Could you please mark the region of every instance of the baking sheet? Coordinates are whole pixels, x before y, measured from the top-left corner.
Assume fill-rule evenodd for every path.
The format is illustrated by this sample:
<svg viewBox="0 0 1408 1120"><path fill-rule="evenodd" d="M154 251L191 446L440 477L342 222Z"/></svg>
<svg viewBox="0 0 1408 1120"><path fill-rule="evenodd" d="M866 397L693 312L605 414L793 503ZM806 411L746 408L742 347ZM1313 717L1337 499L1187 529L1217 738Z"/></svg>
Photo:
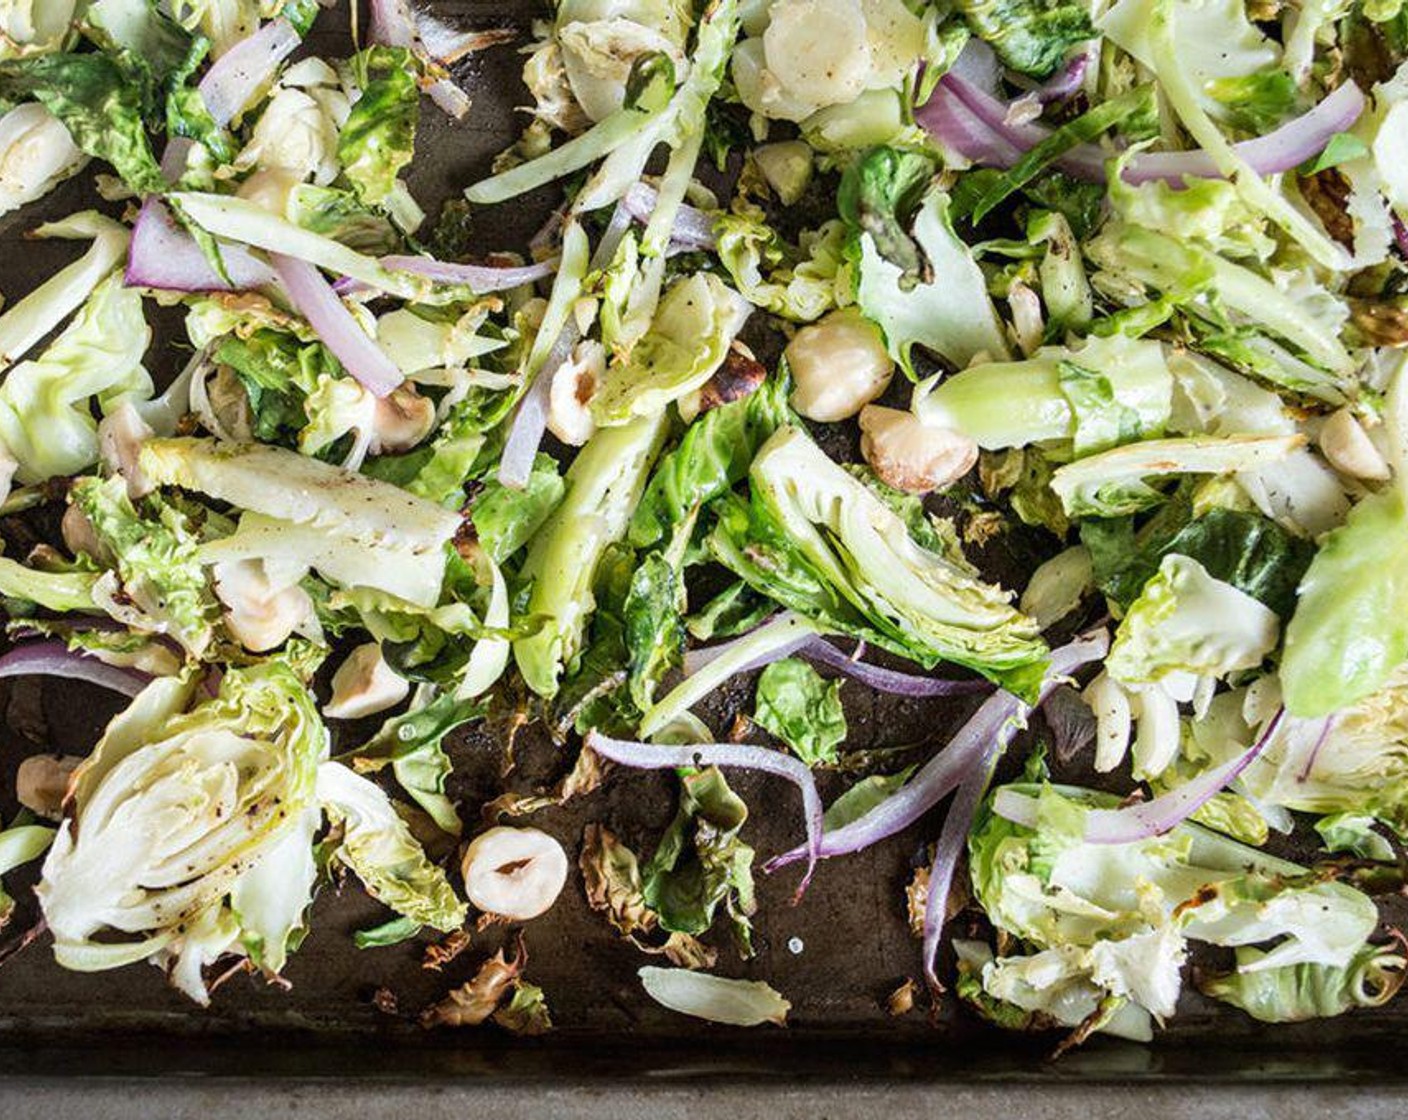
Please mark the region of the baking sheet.
<svg viewBox="0 0 1408 1120"><path fill-rule="evenodd" d="M906 977L918 974L918 948L905 923L903 887L939 821L933 816L877 849L822 864L802 906L790 906L797 868L760 878L754 960L740 962L722 925L708 940L720 949L718 972L766 979L793 1002L790 1028L741 1034L686 1019L656 1006L640 989L635 971L649 959L618 938L601 915L590 912L575 873L552 912L524 927L529 979L545 988L558 1031L542 1042L518 1043L490 1027L426 1034L410 1020L416 1011L465 978L512 934L499 928L475 935L473 948L438 974L420 967L422 943L357 951L350 934L388 916L354 886L318 897L307 940L286 969L288 991L237 976L203 1012L167 986L155 970L138 966L92 976L61 971L42 940L0 966L0 1075L69 1070L76 1052L88 1072L263 1071L273 1076L324 1071L341 1075L512 1076L542 1078L701 1074L716 1078L1007 1076L1039 1070L1049 1039L1036 1046L986 1030L946 1005L936 1025L920 1009L897 1020L885 1012L885 997ZM1270 1029L1200 998L1189 985L1180 1015L1149 1049L1100 1040L1061 1063L1057 1077L1378 1077L1397 1073L1394 1051L1405 1002L1327 1022ZM430 213L485 173L493 156L515 138L524 101L517 46L503 46L467 60L456 75L475 100L469 120L457 124L425 105L411 189ZM0 681L0 812L12 814L13 770L23 756L45 749L84 754L121 703L112 696L56 682ZM562 840L574 860L586 822L603 821L644 857L674 812L672 778L617 772L602 790L530 819ZM849 749L912 746L920 757L944 742L978 702L970 698L917 702L878 697L848 684ZM0 219L0 291L12 302L78 254L82 245L23 240L26 228L92 204L90 170L40 203ZM729 776L753 812L745 836L763 858L798 841L800 817L793 788L745 775ZM450 744L456 768L450 788L472 828L478 805L502 791L502 745L481 728ZM549 189L478 215L474 229L479 250L520 249L557 198ZM523 735L509 789L549 788L573 761L539 735ZM517 26L527 43L533 5L447 0L432 7L446 19L477 28ZM186 352L168 344L180 315L162 312L148 363L160 382L183 363ZM346 4L319 19L313 48L320 54L349 54ZM712 716L718 731L751 702L751 680L726 688ZM21 555L36 529L30 522L3 525L9 555ZM405 1016L388 1015L372 1006L378 988L394 993ZM32 915L32 902L4 934L12 938ZM833 777L822 782L828 801L844 784Z"/></svg>

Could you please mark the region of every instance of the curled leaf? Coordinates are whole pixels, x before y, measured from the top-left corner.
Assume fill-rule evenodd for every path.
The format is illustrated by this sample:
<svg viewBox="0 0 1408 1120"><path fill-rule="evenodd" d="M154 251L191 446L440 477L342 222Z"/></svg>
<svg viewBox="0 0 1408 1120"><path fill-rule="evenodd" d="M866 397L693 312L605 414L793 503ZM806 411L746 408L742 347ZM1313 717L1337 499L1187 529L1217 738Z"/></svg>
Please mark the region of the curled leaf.
<svg viewBox="0 0 1408 1120"><path fill-rule="evenodd" d="M491 1017L514 986L527 962L527 955L520 937L513 960L507 960L502 949L483 963L473 979L447 993L441 1000L422 1011L420 1018L421 1026L428 1028L443 1026L478 1026Z"/></svg>
<svg viewBox="0 0 1408 1120"><path fill-rule="evenodd" d="M579 861L588 903L592 909L606 914L611 925L627 938L639 933L649 933L658 927L658 916L644 901L637 857L605 826L593 823L586 827Z"/></svg>
<svg viewBox="0 0 1408 1120"><path fill-rule="evenodd" d="M588 903L594 910L605 913L612 926L644 953L663 955L675 965L689 969L710 968L717 961L717 952L688 933L672 932L662 945L649 938L659 930L659 917L645 902L637 857L606 826L591 824L586 827L579 861Z"/></svg>

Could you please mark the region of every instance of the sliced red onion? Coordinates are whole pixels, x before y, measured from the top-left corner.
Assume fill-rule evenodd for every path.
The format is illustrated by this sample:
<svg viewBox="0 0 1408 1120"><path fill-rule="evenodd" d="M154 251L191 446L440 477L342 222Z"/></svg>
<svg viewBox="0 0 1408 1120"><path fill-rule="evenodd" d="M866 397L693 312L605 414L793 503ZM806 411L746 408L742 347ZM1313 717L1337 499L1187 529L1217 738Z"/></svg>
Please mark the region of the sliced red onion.
<svg viewBox="0 0 1408 1120"><path fill-rule="evenodd" d="M1030 89L1009 104L1005 120L1009 123L1018 123L1032 120L1040 116L1045 105L1067 101L1081 90L1090 59L1090 54L1082 52L1071 59L1056 73L1045 82Z"/></svg>
<svg viewBox="0 0 1408 1120"><path fill-rule="evenodd" d="M524 35L520 28L512 25L493 28L465 29L439 19L427 12L415 12L415 28L422 48L433 58L446 67L473 53L516 41Z"/></svg>
<svg viewBox="0 0 1408 1120"><path fill-rule="evenodd" d="M196 144L193 139L181 136L175 136L170 139L163 151L160 162L160 171L168 183L175 185L186 171L190 153Z"/></svg>
<svg viewBox="0 0 1408 1120"><path fill-rule="evenodd" d="M227 125L245 106L262 86L271 80L281 62L301 44L299 33L287 19L278 18L267 23L256 32L235 45L217 60L199 83L198 90L213 119L221 126Z"/></svg>
<svg viewBox="0 0 1408 1120"><path fill-rule="evenodd" d="M959 786L947 811L930 870L923 924L922 960L924 974L932 992L941 990L935 969L937 954L945 923L948 900L957 866L963 854L974 817L991 782L998 761L1007 744L1002 735L990 741Z"/></svg>
<svg viewBox="0 0 1408 1120"><path fill-rule="evenodd" d="M799 898L809 883L818 858L823 812L820 796L810 769L799 760L781 752L753 745L702 743L679 746L668 746L609 738L593 731L587 735L584 746L604 758L635 769L670 769L711 766L759 771L786 779L799 788L802 798L807 841L802 850L807 855L808 867L797 891Z"/></svg>
<svg viewBox="0 0 1408 1120"><path fill-rule="evenodd" d="M941 83L926 104L915 111L915 119L948 148L959 153L972 162L988 166L1006 168L1016 163L1024 151L978 119L964 104Z"/></svg>
<svg viewBox="0 0 1408 1120"><path fill-rule="evenodd" d="M1279 708L1260 737L1244 752L1226 763L1202 774L1181 786L1150 801L1136 803L1117 809L1092 809L1086 813L1084 841L1093 844L1116 844L1133 843L1165 834L1184 821L1240 775L1265 748L1279 726L1285 711ZM993 799L993 808L998 815L1029 828L1037 827L1039 799L1010 789L1001 789Z"/></svg>
<svg viewBox="0 0 1408 1120"><path fill-rule="evenodd" d="M916 112L916 119L946 143L974 161L1000 167L1012 166L1002 153L1004 145L1025 152L1051 136L1051 129L1035 123L1009 123L1009 105L950 71L939 83L971 112L974 122L957 119L951 105L941 98L930 112L933 101ZM1349 128L1362 112L1366 99L1355 83L1346 82L1305 113L1264 136L1232 145L1237 155L1262 176L1289 171L1322 151L1332 136ZM1198 151L1142 152L1130 159L1124 169L1124 180L1135 183L1161 179L1177 186L1185 177L1206 178L1221 177L1209 153ZM1095 144L1080 144L1063 154L1055 164L1073 176L1095 182L1103 180L1109 153ZM986 129L986 136L972 127L975 121Z"/></svg>
<svg viewBox="0 0 1408 1120"><path fill-rule="evenodd" d="M542 368L518 404L506 437L496 477L501 484L512 489L521 489L525 487L547 426L548 402L553 378L579 337L574 323L569 322L550 350Z"/></svg>
<svg viewBox="0 0 1408 1120"><path fill-rule="evenodd" d="M0 678L31 676L52 676L94 684L133 698L153 679L148 673L111 665L86 654L68 649L61 640L44 640L24 643L0 657Z"/></svg>
<svg viewBox="0 0 1408 1120"><path fill-rule="evenodd" d="M321 340L355 379L374 395L384 397L404 381L402 373L376 343L360 326L315 266L303 260L279 254L270 254L271 264L293 307L305 318Z"/></svg>
<svg viewBox="0 0 1408 1120"><path fill-rule="evenodd" d="M1008 120L1010 105L998 97L980 89L951 72L941 79L940 86L945 87L985 126L1002 141L1024 153L1050 137L1052 130L1037 123L1015 123ZM1104 166L1109 154L1094 144L1076 145L1055 161L1056 165L1074 176L1097 182L1104 178Z"/></svg>
<svg viewBox="0 0 1408 1120"><path fill-rule="evenodd" d="M979 680L948 680L883 668L858 660L864 643L859 644L855 654L847 655L820 635L804 633L788 644L760 655L737 670L741 674L793 655L800 655L839 671L878 692L915 698L961 695L992 690L992 684ZM759 628L785 616L779 615L769 619L744 635L719 644L689 651L685 656L683 670L687 678L740 644L749 641Z"/></svg>
<svg viewBox="0 0 1408 1120"><path fill-rule="evenodd" d="M1334 723L1334 714L1324 717L1321 727L1311 748L1306 754L1305 760L1296 781L1302 785L1308 781L1320 753L1328 739Z"/></svg>
<svg viewBox="0 0 1408 1120"><path fill-rule="evenodd" d="M530 252L537 254L546 250L560 238L568 212L568 203L564 202L552 211L529 240L528 245Z"/></svg>
<svg viewBox="0 0 1408 1120"><path fill-rule="evenodd" d="M859 654L850 657L817 634L811 638L800 651L803 656L846 674L861 683L880 692L915 698L961 695L990 691L993 686L988 682L980 680L951 680L887 669L858 660Z"/></svg>
<svg viewBox="0 0 1408 1120"><path fill-rule="evenodd" d="M269 285L275 280L272 270L242 245L222 243L219 249L229 280L217 274L193 237L182 228L159 198L150 195L144 202L133 229L124 280L127 286L186 292L241 291Z"/></svg>
<svg viewBox="0 0 1408 1120"><path fill-rule="evenodd" d="M394 47L409 48L417 44L418 36L414 15L406 0L370 0L370 15L369 40L373 43Z"/></svg>
<svg viewBox="0 0 1408 1120"><path fill-rule="evenodd" d="M1408 258L1408 225L1394 212L1391 219L1395 242L1400 253Z"/></svg>
<svg viewBox="0 0 1408 1120"><path fill-rule="evenodd" d="M1092 58L1091 53L1087 50L1083 50L1068 60L1065 66L1032 91L1038 101L1044 104L1063 101L1073 96L1082 89Z"/></svg>
<svg viewBox="0 0 1408 1120"><path fill-rule="evenodd" d="M420 275L439 283L466 285L477 294L506 290L553 276L558 266L560 258L554 257L528 265L500 267L442 262L432 258L398 255L381 258L381 263L388 269Z"/></svg>
<svg viewBox="0 0 1408 1120"><path fill-rule="evenodd" d="M1233 145L1233 151L1261 176L1289 171L1321 153L1332 137L1351 128L1364 109L1366 97L1354 82L1346 82L1328 95L1309 111L1263 136ZM1154 179L1175 180L1184 177L1219 177L1208 153L1198 152L1146 152L1135 157L1125 174L1126 180L1136 183Z"/></svg>
<svg viewBox="0 0 1408 1120"><path fill-rule="evenodd" d="M1002 76L1002 66L991 46L977 37L971 37L955 60L949 72L954 74L980 89L991 91L997 90Z"/></svg>
<svg viewBox="0 0 1408 1120"><path fill-rule="evenodd" d="M428 257L405 255L389 255L379 261L388 270L417 275L441 284L467 286L477 295L506 290L552 276L559 263L556 257L527 265L502 267L444 262ZM339 295L351 295L375 290L373 285L348 277L342 277L332 286Z"/></svg>
<svg viewBox="0 0 1408 1120"><path fill-rule="evenodd" d="M507 41L518 33L512 29L484 32L455 33L453 29L427 18L423 24L406 0L371 0L370 42L415 50L446 66L467 52L493 43ZM427 92L432 101L449 116L461 121L471 109L471 97L448 76L432 82Z"/></svg>
<svg viewBox="0 0 1408 1120"><path fill-rule="evenodd" d="M432 102L449 116L456 120L463 120L472 109L472 98L451 79L447 77L435 81L427 92Z"/></svg>
<svg viewBox="0 0 1408 1120"><path fill-rule="evenodd" d="M547 426L548 401L552 382L559 368L568 358L580 336L574 317L570 317L517 408L506 438L497 476L502 485L521 490L526 484ZM588 272L601 270L610 263L630 222L630 216L623 203L618 202L611 219L588 263Z"/></svg>
<svg viewBox="0 0 1408 1120"><path fill-rule="evenodd" d="M893 795L856 820L822 836L818 855L822 858L854 853L903 830L918 820L969 775L984 756L984 751L996 741L1003 750L1031 709L1012 694L1000 690L986 700L946 746ZM1054 651L1041 690L1042 698L1083 666L1103 658L1108 648L1108 634L1103 631L1074 641ZM807 855L806 849L796 848L774 858L763 869L770 872Z"/></svg>
<svg viewBox="0 0 1408 1120"><path fill-rule="evenodd" d="M678 208L670 236L672 244L691 250L704 250L713 251L716 247L713 219L707 212L686 204L681 204ZM647 223L655 210L658 197L658 193L655 188L643 182L637 182L627 192L623 200L631 217L642 224Z"/></svg>

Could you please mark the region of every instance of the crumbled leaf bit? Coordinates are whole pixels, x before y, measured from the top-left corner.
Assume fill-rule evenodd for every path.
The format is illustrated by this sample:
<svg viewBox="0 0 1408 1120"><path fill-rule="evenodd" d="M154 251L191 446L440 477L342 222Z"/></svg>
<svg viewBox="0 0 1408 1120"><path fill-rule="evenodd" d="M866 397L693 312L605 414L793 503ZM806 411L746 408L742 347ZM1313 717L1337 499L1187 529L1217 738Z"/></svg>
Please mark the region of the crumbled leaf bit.
<svg viewBox="0 0 1408 1120"><path fill-rule="evenodd" d="M905 889L907 914L910 931L916 937L922 937L924 928L924 918L927 905L930 871L927 865L916 867Z"/></svg>
<svg viewBox="0 0 1408 1120"><path fill-rule="evenodd" d="M836 749L846 738L847 726L840 698L840 679L826 681L805 661L793 657L769 664L758 679L753 721L785 742L800 759L810 765L835 764L838 760Z"/></svg>
<svg viewBox="0 0 1408 1120"><path fill-rule="evenodd" d="M887 1012L893 1017L900 1017L907 1014L914 1009L915 1001L915 995L919 987L913 978L906 978L889 996L886 1001Z"/></svg>
<svg viewBox="0 0 1408 1120"><path fill-rule="evenodd" d="M503 816L515 817L532 814L546 808L562 806L575 798L588 795L599 787L604 777L603 762L597 754L586 747L582 747L572 768L551 793L530 794L508 791L484 804L481 816L487 824L497 824Z"/></svg>
<svg viewBox="0 0 1408 1120"><path fill-rule="evenodd" d="M440 941L426 946L422 959L422 967L428 970L439 972L449 963L456 959L471 946L473 938L468 930L460 929L452 932Z"/></svg>

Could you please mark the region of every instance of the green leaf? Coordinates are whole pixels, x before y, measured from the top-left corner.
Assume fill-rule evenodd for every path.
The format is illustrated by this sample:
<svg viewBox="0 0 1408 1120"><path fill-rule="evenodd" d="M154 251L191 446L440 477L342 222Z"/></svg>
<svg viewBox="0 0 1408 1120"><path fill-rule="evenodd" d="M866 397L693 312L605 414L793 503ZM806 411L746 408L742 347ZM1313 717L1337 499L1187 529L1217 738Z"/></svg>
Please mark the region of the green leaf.
<svg viewBox="0 0 1408 1120"><path fill-rule="evenodd" d="M78 480L71 490L71 499L88 519L99 541L115 559L124 593L165 632L169 632L194 657L199 658L211 644L220 612L198 554L199 542L183 514L154 495L143 500L143 517L128 498L126 481L121 476L102 481L93 477Z"/></svg>
<svg viewBox="0 0 1408 1120"><path fill-rule="evenodd" d="M431 862L387 797L377 785L335 762L324 762L318 770L318 799L334 824L342 824L342 839L332 856L355 872L371 895L407 919L447 933L463 925L468 907L455 893L442 869Z"/></svg>
<svg viewBox="0 0 1408 1120"><path fill-rule="evenodd" d="M8 557L0 556L0 599L4 600L7 613L13 617L21 617L31 612L34 606L60 613L80 612L101 613L93 598L93 592L100 575L97 570L46 571L26 566Z"/></svg>
<svg viewBox="0 0 1408 1120"><path fill-rule="evenodd" d="M723 213L713 223L717 254L737 288L754 306L795 322L812 322L836 306L840 289L849 285L844 262L845 227L840 221L830 220L817 229L802 231L799 245L791 245L769 224L760 208L750 207L743 212Z"/></svg>
<svg viewBox="0 0 1408 1120"><path fill-rule="evenodd" d="M424 705L389 719L365 745L342 757L353 762L357 769L378 769L390 762L399 785L449 834L459 836L462 831L462 823L452 803L445 794L445 783L454 768L443 748L443 740L454 730L486 714L486 704L479 700L461 700L449 693L442 693Z"/></svg>
<svg viewBox="0 0 1408 1120"><path fill-rule="evenodd" d="M1166 501L1168 494L1153 483L1181 475L1221 476L1271 466L1298 450L1302 436L1196 436L1145 440L1101 451L1061 466L1052 475L1051 486L1069 517L1116 517L1149 509Z"/></svg>
<svg viewBox="0 0 1408 1120"><path fill-rule="evenodd" d="M1161 343L1121 338L1088 338L1076 348L1046 345L1025 361L981 363L950 376L923 383L912 407L927 425L964 432L986 451L1072 438L1078 456L1162 433L1171 411L1173 382Z"/></svg>
<svg viewBox="0 0 1408 1120"><path fill-rule="evenodd" d="M1069 361L1061 361L1059 365L1060 385L1076 419L1074 449L1077 456L1093 453L1152 434L1144 428L1140 414L1133 408L1119 400L1108 376Z"/></svg>
<svg viewBox="0 0 1408 1120"><path fill-rule="evenodd" d="M701 934L710 928L721 903L728 914L742 955L751 956L751 926L749 919L755 908L752 866L755 852L738 837L748 815L747 806L730 788L717 767L682 774L678 812L642 872L642 893L646 904L658 914L661 927L674 933Z"/></svg>
<svg viewBox="0 0 1408 1120"><path fill-rule="evenodd" d="M152 335L144 317L142 297L137 290L124 287L120 273L112 273L99 283L81 309L43 353L11 367L0 385L0 440L18 463L17 478L26 483L82 472L99 461L95 402L104 414L122 401L141 402L152 396L152 381L141 362Z"/></svg>
<svg viewBox="0 0 1408 1120"><path fill-rule="evenodd" d="M980 816L968 840L974 896L997 927L1037 950L1054 950L1048 963L1080 967L1088 980L1161 1016L1171 1015L1178 998L1185 940L1229 947L1263 944L1274 947L1255 958L1258 971L1238 976L1281 974L1308 966L1336 969L1356 968L1380 922L1374 901L1362 892L1188 822L1157 836L1118 844L1093 844L1082 839L1089 811L1116 807L1118 796L1067 787L1017 785L995 792L993 798L1019 799L1029 812L1035 801L1036 828L1015 824L987 808ZM1324 1006L1313 1014L1338 1013Z"/></svg>
<svg viewBox="0 0 1408 1120"><path fill-rule="evenodd" d="M1036 77L1046 77L1062 62L1070 47L1094 37L1096 33L1092 26L1085 6L1068 0L960 0L957 6L973 33L991 45L1003 63L1023 73Z"/></svg>
<svg viewBox="0 0 1408 1120"><path fill-rule="evenodd" d="M1240 590L1211 576L1198 561L1177 553L1164 555L1157 574L1147 582L1121 622L1106 662L1106 670L1113 679L1125 684L1142 684L1161 679L1173 672L1186 672L1201 676L1223 677L1236 670L1256 669L1276 645L1280 628L1275 612Z"/></svg>
<svg viewBox="0 0 1408 1120"><path fill-rule="evenodd" d="M633 702L643 712L652 702L655 688L668 671L681 662L685 638L681 609L683 590L677 571L661 552L652 552L643 558L631 577L630 587L623 609L626 647L629 653L629 685Z"/></svg>
<svg viewBox="0 0 1408 1120"><path fill-rule="evenodd" d="M217 123L208 108L196 82L196 74L208 51L209 43L202 38L192 42L188 55L173 71L167 80L167 92L165 110L168 137L184 137L203 145L212 160L219 164L229 164L237 156L238 148L231 132ZM198 227L189 227L193 235L198 235Z"/></svg>
<svg viewBox="0 0 1408 1120"><path fill-rule="evenodd" d="M1296 110L1299 100L1299 90L1295 79L1278 64L1250 74L1213 78L1203 86L1204 93L1222 105L1228 123L1235 128L1258 136L1274 129Z"/></svg>
<svg viewBox="0 0 1408 1120"><path fill-rule="evenodd" d="M703 386L725 360L729 346L752 307L718 277L708 272L696 272L675 282L661 299L649 327L624 360L612 361L590 406L593 418L600 425L619 426L635 418L656 416L672 403Z"/></svg>
<svg viewBox="0 0 1408 1120"><path fill-rule="evenodd" d="M362 82L362 95L354 104L339 134L337 156L344 174L362 200L371 204L383 204L396 187L397 177L413 158L420 99L417 77L418 64L409 49L376 46L357 55L350 63Z"/></svg>
<svg viewBox="0 0 1408 1120"><path fill-rule="evenodd" d="M777 610L776 604L754 590L744 580L737 580L716 595L699 610L686 618L685 625L690 635L700 641L730 637L753 630Z"/></svg>
<svg viewBox="0 0 1408 1120"><path fill-rule="evenodd" d="M157 164L145 129L144 116L151 111L154 99L149 72L134 66L125 51L116 55L56 53L0 62L0 98L18 100L31 97L39 101L64 123L78 148L109 163L130 188L138 194L165 192L168 185Z"/></svg>
<svg viewBox="0 0 1408 1120"><path fill-rule="evenodd" d="M402 240L393 223L385 216L366 204L352 191L304 183L293 188L288 197L287 216L301 228L332 239L363 254L383 255L395 252L402 246ZM442 259L456 259L469 255L465 250L438 256Z"/></svg>
<svg viewBox="0 0 1408 1120"><path fill-rule="evenodd" d="M631 519L630 542L638 548L653 546L672 534L700 508L726 492L745 477L757 450L791 415L786 403L789 386L785 375L773 375L746 398L709 410L690 425L676 447L662 456Z"/></svg>
<svg viewBox="0 0 1408 1120"><path fill-rule="evenodd" d="M1351 812L1342 812L1323 816L1314 823L1315 831L1320 835L1324 849L1328 852L1348 852L1365 859L1387 862L1393 862L1397 859L1392 842L1374 830L1376 818L1370 815Z"/></svg>
<svg viewBox="0 0 1408 1120"><path fill-rule="evenodd" d="M1335 1016L1358 1007L1378 1007L1396 995L1406 976L1401 948L1397 944L1383 945L1365 944L1344 967L1310 963L1289 967L1257 970L1255 966L1267 955L1261 950L1246 946L1236 949L1237 969L1224 973L1204 973L1198 984L1203 993L1239 1008L1261 1022L1280 1023Z"/></svg>
<svg viewBox="0 0 1408 1120"><path fill-rule="evenodd" d="M410 918L399 916L376 926L353 932L353 942L358 949L380 948L403 943L417 936L423 928L421 923Z"/></svg>
<svg viewBox="0 0 1408 1120"><path fill-rule="evenodd" d="M560 502L566 490L556 460L540 452L536 457L525 486L519 490L504 486L495 476L486 481L484 487L473 499L470 516L480 544L495 562L502 563L528 543Z"/></svg>
<svg viewBox="0 0 1408 1120"><path fill-rule="evenodd" d="M1062 214L1070 224L1077 239L1083 240L1092 235L1103 218L1106 192L1103 184L1079 181L1058 171L1049 170L1023 186L1022 193L1040 207Z"/></svg>
<svg viewBox="0 0 1408 1120"><path fill-rule="evenodd" d="M1308 176L1369 155L1369 149L1365 142L1353 133L1342 132L1333 135L1319 155L1303 163L1297 170L1300 175Z"/></svg>
<svg viewBox="0 0 1408 1120"><path fill-rule="evenodd" d="M872 775L862 779L854 784L827 807L823 819L824 832L835 831L862 817L895 794L909 779L916 767L911 766L890 775Z"/></svg>
<svg viewBox="0 0 1408 1120"><path fill-rule="evenodd" d="M1295 609L1296 588L1315 552L1313 543L1290 535L1276 523L1258 513L1214 507L1195 520L1187 494L1180 494L1136 532L1131 519L1087 520L1081 523L1081 540L1091 552L1096 584L1108 598L1125 610L1134 601L1166 555L1176 553L1195 559L1215 578L1232 585L1271 608L1285 621Z"/></svg>
<svg viewBox="0 0 1408 1120"><path fill-rule="evenodd" d="M369 464L366 473L385 478L414 494L444 506L458 508L464 501L465 485L493 466L499 444L493 433L513 406L516 396L514 392L476 389L451 409L429 445L407 455L376 460Z"/></svg>
<svg viewBox="0 0 1408 1120"><path fill-rule="evenodd" d="M529 637L514 641L514 657L527 686L540 696L551 697L557 692L564 667L573 663L581 651L583 635L593 607L592 593L600 563L609 546L625 538L634 511L666 433L666 415L661 413L618 427L600 429L577 455L565 476L567 494L531 543L519 575L532 583L526 613L543 617L544 625Z"/></svg>
<svg viewBox="0 0 1408 1120"><path fill-rule="evenodd" d="M1298 603L1286 631L1281 676L1286 709L1291 715L1308 718L1325 716L1375 691L1408 655L1408 614L1399 608L1408 592L1408 507L1401 489L1395 486L1367 497L1351 509L1344 525L1327 535L1298 586Z"/></svg>
<svg viewBox="0 0 1408 1120"><path fill-rule="evenodd" d="M840 699L841 679L825 680L804 660L788 658L769 664L760 675L757 685L753 720L769 732L786 743L801 760L811 766L838 763L836 748L847 737L847 725Z"/></svg>
<svg viewBox="0 0 1408 1120"><path fill-rule="evenodd" d="M213 356L217 362L233 369L244 387L249 402L252 433L259 441L294 446L299 432L309 423L304 404L323 376L338 377L343 372L340 363L320 342L304 343L291 335L268 329L259 329L245 338L235 335L226 336L219 344ZM320 457L335 453L335 446Z"/></svg>
<svg viewBox="0 0 1408 1120"><path fill-rule="evenodd" d="M208 48L208 44L203 44L193 51L196 41L188 31L162 13L152 0L94 0L83 14L82 31L107 53L129 52L131 57L140 58L157 82L165 82L190 65L193 55L197 64Z"/></svg>
<svg viewBox="0 0 1408 1120"><path fill-rule="evenodd" d="M598 566L593 596L595 604L586 648L566 678L554 703L554 717L558 727L573 727L580 735L594 729L613 736L634 736L641 712L632 699L629 678L630 653L626 640L625 606L631 589L636 563L636 552L620 543L608 548Z"/></svg>
<svg viewBox="0 0 1408 1120"><path fill-rule="evenodd" d="M861 637L930 667L943 660L972 667L1017 693L1026 696L1038 685L1047 651L1033 621L1014 609L1005 593L976 577L966 560L926 549L913 539L903 517L847 470L831 461L800 428L780 428L759 453L750 471L751 503L724 499L708 545L719 560L762 593L795 610L824 629Z"/></svg>
<svg viewBox="0 0 1408 1120"><path fill-rule="evenodd" d="M879 255L899 268L902 289L932 277L924 251L911 235L909 228L920 203L935 173L935 165L931 158L919 152L877 146L849 165L843 174L837 197L838 212L855 235L868 234Z"/></svg>
<svg viewBox="0 0 1408 1120"><path fill-rule="evenodd" d="M863 314L883 331L890 354L912 379L916 376L911 353L916 344L960 368L969 364L981 351L991 360L1005 359L1009 353L1007 342L987 289L986 281L968 246L954 234L949 215L949 197L943 191L931 188L919 208L913 224L913 237L928 264L921 283L881 254L871 233L852 225L853 254L859 262L855 298Z"/></svg>
<svg viewBox="0 0 1408 1120"><path fill-rule="evenodd" d="M55 828L29 823L32 817L27 811L22 811L0 834L0 876L36 858L48 849L55 835ZM15 907L14 899L0 885L0 929L7 923Z"/></svg>

